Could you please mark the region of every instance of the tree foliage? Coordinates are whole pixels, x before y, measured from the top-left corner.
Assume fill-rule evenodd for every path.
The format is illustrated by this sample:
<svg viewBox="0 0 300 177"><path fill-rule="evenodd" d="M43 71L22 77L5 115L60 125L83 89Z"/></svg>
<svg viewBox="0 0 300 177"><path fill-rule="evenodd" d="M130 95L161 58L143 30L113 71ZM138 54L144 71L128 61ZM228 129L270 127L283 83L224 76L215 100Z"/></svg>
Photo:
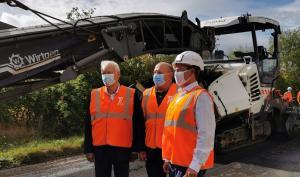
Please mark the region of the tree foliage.
<svg viewBox="0 0 300 177"><path fill-rule="evenodd" d="M300 90L300 26L296 29L284 31L280 36L279 41L281 56L280 54L281 60L281 76L278 81L277 86L280 88L285 90L288 86L292 86L294 90Z"/></svg>
<svg viewBox="0 0 300 177"><path fill-rule="evenodd" d="M97 8L84 9L80 9L77 7L73 7L70 12L67 13L67 19L73 22L74 22L79 19L89 18L92 17L96 9Z"/></svg>

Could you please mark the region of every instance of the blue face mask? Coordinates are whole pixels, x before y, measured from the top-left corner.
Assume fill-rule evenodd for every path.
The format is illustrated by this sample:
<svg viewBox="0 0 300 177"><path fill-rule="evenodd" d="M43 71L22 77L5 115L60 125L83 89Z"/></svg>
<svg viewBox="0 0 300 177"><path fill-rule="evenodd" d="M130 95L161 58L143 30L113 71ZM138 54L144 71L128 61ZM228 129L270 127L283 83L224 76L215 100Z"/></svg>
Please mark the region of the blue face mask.
<svg viewBox="0 0 300 177"><path fill-rule="evenodd" d="M164 74L154 74L153 77L153 81L156 86L160 86L164 84L165 83L165 79Z"/></svg>
<svg viewBox="0 0 300 177"><path fill-rule="evenodd" d="M115 83L114 74L102 74L102 80L104 85L106 86L110 86Z"/></svg>

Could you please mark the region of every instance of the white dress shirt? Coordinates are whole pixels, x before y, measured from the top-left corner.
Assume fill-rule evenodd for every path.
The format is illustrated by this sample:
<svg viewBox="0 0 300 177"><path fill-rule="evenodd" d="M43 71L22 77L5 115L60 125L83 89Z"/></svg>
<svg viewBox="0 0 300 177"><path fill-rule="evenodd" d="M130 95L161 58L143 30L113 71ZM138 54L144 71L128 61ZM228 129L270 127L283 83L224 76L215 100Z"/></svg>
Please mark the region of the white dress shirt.
<svg viewBox="0 0 300 177"><path fill-rule="evenodd" d="M116 89L115 93L111 94L109 93L106 86L105 87L105 92L109 97L110 95L110 99L113 100L115 96L118 92L120 88L120 84L118 84L118 88Z"/></svg>
<svg viewBox="0 0 300 177"><path fill-rule="evenodd" d="M195 112L197 131L198 132L197 137L196 146L194 150L192 162L190 163L189 168L190 168L198 172L200 171L201 165L205 163L211 151L214 147L215 127L216 129L215 117L213 109L213 102L211 98L208 93L204 92L197 98ZM182 96L186 93L193 89L194 87L198 86L198 82L196 81L181 89L182 95Z"/></svg>

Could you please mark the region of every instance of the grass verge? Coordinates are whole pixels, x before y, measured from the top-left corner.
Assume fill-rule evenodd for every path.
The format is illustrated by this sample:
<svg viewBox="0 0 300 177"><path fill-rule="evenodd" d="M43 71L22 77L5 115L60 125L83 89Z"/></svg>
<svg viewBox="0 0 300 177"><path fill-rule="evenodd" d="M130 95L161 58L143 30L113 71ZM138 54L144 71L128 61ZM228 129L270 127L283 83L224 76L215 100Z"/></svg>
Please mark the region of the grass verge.
<svg viewBox="0 0 300 177"><path fill-rule="evenodd" d="M38 163L57 158L58 157L68 156L81 153L82 151L82 146L83 138L79 136L75 136L69 138L57 140L36 140L25 144L12 147L6 150L1 150L0 155L0 169L8 168L28 164Z"/></svg>

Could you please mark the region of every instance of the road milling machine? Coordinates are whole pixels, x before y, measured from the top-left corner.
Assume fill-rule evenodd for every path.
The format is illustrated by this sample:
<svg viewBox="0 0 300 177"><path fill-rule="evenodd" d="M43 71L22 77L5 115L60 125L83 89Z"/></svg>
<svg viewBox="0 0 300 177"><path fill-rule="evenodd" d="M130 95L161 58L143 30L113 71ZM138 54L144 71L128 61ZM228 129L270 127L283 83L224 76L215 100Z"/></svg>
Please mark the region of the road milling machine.
<svg viewBox="0 0 300 177"><path fill-rule="evenodd" d="M203 87L207 88L214 99L217 126L216 131L216 149L220 151L228 151L264 140L273 133L284 133L291 136L299 132L299 115L297 110L289 111L280 98L276 98L273 94L273 86L278 76L280 68L279 63L278 36L280 32L280 26L278 22L269 18L246 15L202 21L196 18L196 23L189 20L185 10L181 17L152 13L134 13L93 17L85 19L80 19L75 22L69 22L58 19L33 9L16 0L0 0L0 2L5 3L11 7L17 7L35 14L46 21L49 25L42 25L20 28L0 22L0 100L5 101L33 91L76 78L78 75L97 68L101 60L107 59L122 62L130 58L146 54L160 54L175 55L183 51L190 50L198 52L204 58L205 70L201 75ZM224 50L219 50L215 40L229 34L236 35L241 33L249 33L251 41L251 51L233 51L233 58L226 55ZM274 49L271 53L263 46L258 44L257 31L271 30L270 36L272 36ZM59 23L54 23L50 19L59 20ZM229 39L228 43L236 42Z"/></svg>

